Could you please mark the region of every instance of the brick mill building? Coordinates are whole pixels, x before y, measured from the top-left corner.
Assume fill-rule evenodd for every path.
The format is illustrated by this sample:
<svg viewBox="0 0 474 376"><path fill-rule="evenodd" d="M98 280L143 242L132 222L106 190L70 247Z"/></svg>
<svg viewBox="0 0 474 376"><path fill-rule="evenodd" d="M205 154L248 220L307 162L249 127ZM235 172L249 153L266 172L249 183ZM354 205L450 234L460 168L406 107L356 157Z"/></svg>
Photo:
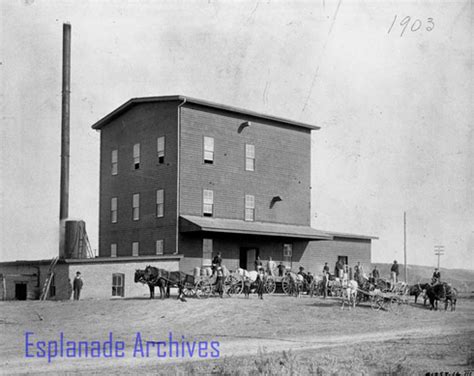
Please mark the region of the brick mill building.
<svg viewBox="0 0 474 376"><path fill-rule="evenodd" d="M311 132L320 127L183 96L133 98L93 125L101 134L99 256L105 258L138 257L157 255L180 255L180 270L190 273L195 266L209 265L213 255L220 251L227 267L232 270L239 267L251 269L257 256L266 261L270 257L294 267L301 264L319 274L325 261L333 265L339 256L351 263L371 264L371 237L320 231L312 228L310 223L311 201Z"/></svg>
<svg viewBox="0 0 474 376"><path fill-rule="evenodd" d="M257 255L264 261L270 258L296 269L301 265L316 274L320 274L325 261L333 268L339 257L351 266L359 261L368 267L371 262L371 242L374 237L317 230L311 227L311 132L320 128L312 125L183 96L164 96L160 97L133 98L94 124L92 128L100 131L100 159L99 256L93 259L77 259L64 255L58 262L55 280L55 299L68 299L67 284L79 269L86 280L83 297L100 297L146 295L147 288L132 281L135 270L149 264L159 267L191 273L194 267L210 265L212 257L218 252L222 253L223 263L231 270L238 268L252 269ZM41 285L40 269L48 266L44 260L37 265L27 262L0 263L0 272L15 275L30 274L25 283L30 283L29 296ZM13 285L20 277L5 280L11 285L9 298L13 298Z"/></svg>

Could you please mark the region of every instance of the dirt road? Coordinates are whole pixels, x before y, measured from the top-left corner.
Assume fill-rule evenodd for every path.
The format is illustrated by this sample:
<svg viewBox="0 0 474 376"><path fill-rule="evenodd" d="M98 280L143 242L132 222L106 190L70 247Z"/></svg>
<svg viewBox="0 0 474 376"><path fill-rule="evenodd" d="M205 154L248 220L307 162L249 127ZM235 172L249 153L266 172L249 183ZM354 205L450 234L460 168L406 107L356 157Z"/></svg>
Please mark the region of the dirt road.
<svg viewBox="0 0 474 376"><path fill-rule="evenodd" d="M120 300L65 302L13 302L0 304L0 327L2 332L0 369L6 374L55 372L132 374L138 370L145 374L175 363L190 362L189 358L132 357L133 339L139 332L148 341L160 341L172 333L174 337L186 340L219 341L220 358L254 357L262 349L268 353L287 351L306 354L313 359L342 352L356 358L362 357L361 363L371 360L365 354L383 349L376 357L408 357L410 366L420 370L454 367L465 370L470 367L468 359L474 348L474 300L465 300L459 303L457 312L432 312L419 305L410 305L401 313L374 311L364 305L351 311L341 311L338 300L303 297L299 299L283 296L271 296L262 301L241 298L197 300L190 299L185 303L169 300L164 301L134 300ZM112 332L114 337L125 342L127 355L123 358L54 358L50 364L45 358L25 358L25 331L33 332L37 338L46 341L55 340L61 331L70 339L77 341L103 340ZM367 349L360 353L353 349Z"/></svg>

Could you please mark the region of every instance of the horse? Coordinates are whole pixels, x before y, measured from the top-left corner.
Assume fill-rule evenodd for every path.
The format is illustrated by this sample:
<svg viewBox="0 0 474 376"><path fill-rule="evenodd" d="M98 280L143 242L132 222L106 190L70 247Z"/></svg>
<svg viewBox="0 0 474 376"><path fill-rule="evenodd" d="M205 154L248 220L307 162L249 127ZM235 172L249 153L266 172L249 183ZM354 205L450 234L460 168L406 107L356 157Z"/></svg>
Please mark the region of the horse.
<svg viewBox="0 0 474 376"><path fill-rule="evenodd" d="M429 299L430 303L430 310L438 310L438 301L445 299L445 310L447 310L448 304L451 303L451 311L454 311L455 309L457 298L457 290L447 283L444 282L433 285L430 285L427 289L426 293Z"/></svg>
<svg viewBox="0 0 474 376"><path fill-rule="evenodd" d="M178 287L178 299L185 302L183 289L184 290L185 286L190 284L194 286L194 277L183 272L179 271L168 271L164 269L161 269L148 265L145 270L145 278L151 281L155 282L155 284L166 283L167 292L166 293L169 298L169 291L170 287Z"/></svg>
<svg viewBox="0 0 474 376"><path fill-rule="evenodd" d="M354 280L350 280L345 283L343 283L342 290L342 302L341 309L344 309L345 302L346 300L348 301L349 309L350 311L351 305L355 308L356 304L356 298L358 290L358 283Z"/></svg>
<svg viewBox="0 0 474 376"><path fill-rule="evenodd" d="M448 302L450 303L451 307L451 311L455 311L456 308L457 296L458 293L456 289L451 286L450 284L446 284L445 297L445 309L446 311L448 306Z"/></svg>
<svg viewBox="0 0 474 376"><path fill-rule="evenodd" d="M409 285L408 294L411 296L415 296L415 305L417 302L417 298L418 300L419 295L423 294L423 291L427 290L427 289L430 285L427 283L422 284L418 283L417 284L410 286ZM424 295L424 306L426 303L426 295Z"/></svg>
<svg viewBox="0 0 474 376"><path fill-rule="evenodd" d="M162 279L157 281L150 279L150 276L146 274L146 270L141 270L137 269L135 272L135 276L134 279L135 283L139 282L148 285L150 292L150 299L154 299L154 288L155 286L159 286L160 290L160 299L164 299L165 297L166 281ZM169 297L169 290L168 288L168 293L167 297Z"/></svg>

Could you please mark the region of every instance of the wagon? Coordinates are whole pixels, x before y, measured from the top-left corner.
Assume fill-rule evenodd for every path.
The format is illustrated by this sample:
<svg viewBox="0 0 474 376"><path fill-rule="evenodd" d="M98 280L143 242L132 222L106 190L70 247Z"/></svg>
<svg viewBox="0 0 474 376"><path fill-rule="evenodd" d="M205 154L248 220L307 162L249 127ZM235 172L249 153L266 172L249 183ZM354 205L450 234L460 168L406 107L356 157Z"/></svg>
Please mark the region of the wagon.
<svg viewBox="0 0 474 376"><path fill-rule="evenodd" d="M233 279L242 280L242 288L243 286L244 278L247 277L249 278L251 283L250 290L256 289L256 282L258 271L248 271L240 268L236 272L232 273ZM277 277L271 275L265 272L263 280L264 284L264 290L266 294L273 294L276 290Z"/></svg>
<svg viewBox="0 0 474 376"><path fill-rule="evenodd" d="M197 277L194 285L185 286L185 291L188 292L184 294L188 296L190 295L199 298L208 298L209 296L218 294L217 289L217 274L210 275L212 276L206 275ZM228 295L236 295L241 293L243 289L243 279L236 273L230 272L224 279L223 292Z"/></svg>
<svg viewBox="0 0 474 376"><path fill-rule="evenodd" d="M400 294L396 292L383 292L377 289L368 293L370 297L371 307L374 310L378 311L382 309L386 311L391 311L399 313L404 310L407 305L408 301L406 294ZM362 289L358 291L363 291Z"/></svg>

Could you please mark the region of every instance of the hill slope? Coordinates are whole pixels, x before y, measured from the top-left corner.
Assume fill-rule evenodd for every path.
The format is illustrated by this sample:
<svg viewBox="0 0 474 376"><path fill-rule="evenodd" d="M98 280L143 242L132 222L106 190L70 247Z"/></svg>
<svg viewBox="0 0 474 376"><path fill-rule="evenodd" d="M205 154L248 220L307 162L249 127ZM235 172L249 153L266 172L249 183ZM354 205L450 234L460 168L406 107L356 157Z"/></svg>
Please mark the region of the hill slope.
<svg viewBox="0 0 474 376"><path fill-rule="evenodd" d="M461 292L469 292L474 291L474 271L463 269L452 269L440 268L441 280L451 283L455 287ZM434 269L433 267L413 265L407 265L407 279L409 284L430 282ZM380 263L372 263L372 268L376 265L380 272L382 278L388 279L390 275L390 269L392 264ZM403 265L400 265L400 273L399 277L403 280L404 276L404 269Z"/></svg>

